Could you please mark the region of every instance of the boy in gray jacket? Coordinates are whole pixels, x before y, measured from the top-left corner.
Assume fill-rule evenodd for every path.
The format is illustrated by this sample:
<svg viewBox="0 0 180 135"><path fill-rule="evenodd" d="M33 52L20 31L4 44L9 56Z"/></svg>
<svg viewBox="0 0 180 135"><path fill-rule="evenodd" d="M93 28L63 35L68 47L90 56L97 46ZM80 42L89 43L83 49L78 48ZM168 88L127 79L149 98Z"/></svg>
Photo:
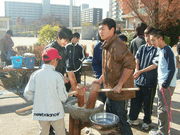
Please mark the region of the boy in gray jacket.
<svg viewBox="0 0 180 135"><path fill-rule="evenodd" d="M58 59L61 59L61 56L59 56L58 51L54 48L48 48L44 50L42 55L43 61L46 64L43 64L42 69L40 69L36 71L32 74L24 92L24 96L29 100L33 100L34 101L33 108L33 120L38 120L40 125L40 135L48 135L49 133L50 125L52 125L55 130L56 134L57 135L65 135L65 130L64 117L65 115L62 103L66 101L68 97L65 86L64 85L64 78L61 73L55 71L55 69L58 63Z"/></svg>

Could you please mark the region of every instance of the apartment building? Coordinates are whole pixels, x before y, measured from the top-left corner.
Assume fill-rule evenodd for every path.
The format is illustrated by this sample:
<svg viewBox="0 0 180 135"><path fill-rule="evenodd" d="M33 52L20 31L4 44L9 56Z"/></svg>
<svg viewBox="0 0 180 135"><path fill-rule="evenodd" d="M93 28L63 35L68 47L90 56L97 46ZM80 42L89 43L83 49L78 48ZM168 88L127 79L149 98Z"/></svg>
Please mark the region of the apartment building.
<svg viewBox="0 0 180 135"><path fill-rule="evenodd" d="M81 11L81 24L83 25L85 23L90 23L90 25L97 25L100 21L101 23L103 10L100 8L91 8L89 9L85 9Z"/></svg>
<svg viewBox="0 0 180 135"><path fill-rule="evenodd" d="M62 5L54 4L50 4L50 0L42 0L42 3L37 3L21 2L9 1L5 1L5 16L7 17L11 17L11 20L12 24L16 24L16 20L18 16L25 19L26 22L37 21L40 17L41 19L44 15L48 14L52 15L56 17L60 17L60 19L64 22L62 23L66 25L64 26L69 26L69 10L70 6L68 5ZM81 6L73 6L73 26L76 27L81 25Z"/></svg>

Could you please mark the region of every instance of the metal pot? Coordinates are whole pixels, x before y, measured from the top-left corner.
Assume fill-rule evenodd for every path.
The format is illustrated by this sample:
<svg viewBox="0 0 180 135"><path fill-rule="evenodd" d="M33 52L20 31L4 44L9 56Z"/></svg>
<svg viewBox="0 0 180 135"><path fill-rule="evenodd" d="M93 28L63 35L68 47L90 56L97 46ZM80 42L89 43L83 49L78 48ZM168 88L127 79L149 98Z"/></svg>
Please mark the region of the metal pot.
<svg viewBox="0 0 180 135"><path fill-rule="evenodd" d="M116 126L117 126L117 124L119 121L119 117L117 115L110 113L102 112L104 113L97 113L90 116L90 120L93 124L96 129L101 130L105 130L113 128Z"/></svg>

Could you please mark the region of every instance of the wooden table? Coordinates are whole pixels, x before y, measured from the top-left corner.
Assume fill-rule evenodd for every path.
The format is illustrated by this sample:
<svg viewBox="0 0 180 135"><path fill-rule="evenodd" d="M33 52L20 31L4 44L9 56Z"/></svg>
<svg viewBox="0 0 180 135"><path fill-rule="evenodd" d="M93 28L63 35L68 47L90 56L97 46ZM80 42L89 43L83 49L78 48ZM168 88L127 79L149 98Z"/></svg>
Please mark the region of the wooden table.
<svg viewBox="0 0 180 135"><path fill-rule="evenodd" d="M10 88L15 85L17 89L17 94L20 94L20 88L22 87L24 79L25 81L26 79L26 84L29 78L27 75L27 73L31 73L40 68L38 66L34 66L36 67L29 69L25 67L23 67L20 69L10 69L0 70L0 72L9 73L11 73L16 76L16 83L11 85ZM22 78L20 81L20 72L22 74Z"/></svg>

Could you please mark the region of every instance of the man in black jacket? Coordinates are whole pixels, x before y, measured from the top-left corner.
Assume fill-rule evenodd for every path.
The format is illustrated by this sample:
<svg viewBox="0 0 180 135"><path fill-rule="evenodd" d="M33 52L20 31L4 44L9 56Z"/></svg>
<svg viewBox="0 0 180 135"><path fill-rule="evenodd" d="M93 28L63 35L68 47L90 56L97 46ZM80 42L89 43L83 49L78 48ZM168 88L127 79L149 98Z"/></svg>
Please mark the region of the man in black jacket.
<svg viewBox="0 0 180 135"><path fill-rule="evenodd" d="M145 44L146 42L144 38L144 31L147 27L147 25L143 23L139 23L136 28L136 35L138 36L131 41L130 49L131 53L135 56L137 51L141 45Z"/></svg>
<svg viewBox="0 0 180 135"><path fill-rule="evenodd" d="M58 50L59 55L63 58L62 59L58 61L58 64L56 68L56 71L60 72L63 76L66 71L66 58L67 58L65 49L66 43L67 45L70 40L71 42L72 36L72 31L69 29L65 27L61 27L61 29L60 27L57 33L57 40L49 44L45 47L45 49L51 47L52 47ZM40 67L41 67L43 63L41 60Z"/></svg>
<svg viewBox="0 0 180 135"><path fill-rule="evenodd" d="M66 48L67 57L66 68L66 72L73 71L76 77L77 83L81 83L81 75L82 67L82 63L85 58L85 52L83 46L78 43L80 36L80 34L76 32L76 33L73 34L72 43L67 44L65 48ZM68 83L67 82L66 87L67 92L69 92L69 91L71 87L70 83Z"/></svg>

